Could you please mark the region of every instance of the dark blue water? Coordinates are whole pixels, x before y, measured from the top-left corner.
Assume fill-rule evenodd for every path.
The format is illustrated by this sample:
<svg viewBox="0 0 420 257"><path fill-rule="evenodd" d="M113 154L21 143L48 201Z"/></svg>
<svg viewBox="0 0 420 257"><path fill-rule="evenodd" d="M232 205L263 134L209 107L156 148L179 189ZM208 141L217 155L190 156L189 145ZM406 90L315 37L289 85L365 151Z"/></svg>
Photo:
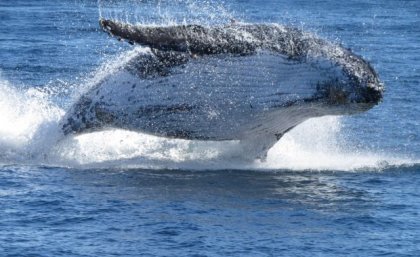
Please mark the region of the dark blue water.
<svg viewBox="0 0 420 257"><path fill-rule="evenodd" d="M0 0L0 256L328 256L418 256L420 252L420 114L420 1L285 1L230 1L223 4L192 1L162 1L158 7L157 1L58 1ZM90 85L112 70L134 48L110 38L98 28L99 15L127 20L154 23L184 20L207 23L222 23L234 18L250 22L276 22L296 26L343 44L371 61L387 87L384 102L367 113L350 117L328 117L309 121L290 132L269 153L267 163L246 163L217 156L217 152L231 145L162 139L126 131L112 130L66 139L58 143L50 140L56 131L60 118L78 95Z"/></svg>

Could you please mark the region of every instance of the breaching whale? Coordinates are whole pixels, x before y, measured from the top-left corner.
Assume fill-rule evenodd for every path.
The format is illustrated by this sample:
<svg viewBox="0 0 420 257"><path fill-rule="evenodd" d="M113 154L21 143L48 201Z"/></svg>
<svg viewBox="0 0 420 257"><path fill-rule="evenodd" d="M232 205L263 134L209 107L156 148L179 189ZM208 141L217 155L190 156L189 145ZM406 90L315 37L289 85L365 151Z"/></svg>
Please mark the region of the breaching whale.
<svg viewBox="0 0 420 257"><path fill-rule="evenodd" d="M234 23L223 26L181 25L177 26L142 26L101 19L100 26L113 37L151 48L149 52L139 52L118 70L103 79L80 98L64 117L61 127L65 135L97 131L106 128L122 128L164 137L194 140L209 140L213 141L238 140L247 150L250 158L264 158L268 150L287 132L307 119L327 115L345 115L358 113L368 110L381 101L384 88L375 71L369 63L348 49L296 28L274 24L246 24Z"/></svg>

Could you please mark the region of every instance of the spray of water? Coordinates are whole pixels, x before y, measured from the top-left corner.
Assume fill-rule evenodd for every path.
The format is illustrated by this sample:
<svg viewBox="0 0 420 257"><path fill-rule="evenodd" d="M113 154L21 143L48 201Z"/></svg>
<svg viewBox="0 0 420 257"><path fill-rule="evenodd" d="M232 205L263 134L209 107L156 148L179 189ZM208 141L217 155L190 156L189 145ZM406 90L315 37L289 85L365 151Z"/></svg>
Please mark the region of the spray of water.
<svg viewBox="0 0 420 257"><path fill-rule="evenodd" d="M10 161L20 160L25 161L29 159L37 152L49 143L48 138L53 138L55 133L57 133L57 122L63 114L62 110L50 102L49 97L45 93L35 89L20 90L13 86L5 80L0 78L0 148L3 159Z"/></svg>
<svg viewBox="0 0 420 257"><path fill-rule="evenodd" d="M131 0L120 1L110 0L98 0L99 17L133 23L140 23L144 25L162 25L185 24L202 24L206 25L223 24L227 24L235 17L234 12L227 9L227 3L222 0L215 0L211 1L205 0L165 0L153 1Z"/></svg>

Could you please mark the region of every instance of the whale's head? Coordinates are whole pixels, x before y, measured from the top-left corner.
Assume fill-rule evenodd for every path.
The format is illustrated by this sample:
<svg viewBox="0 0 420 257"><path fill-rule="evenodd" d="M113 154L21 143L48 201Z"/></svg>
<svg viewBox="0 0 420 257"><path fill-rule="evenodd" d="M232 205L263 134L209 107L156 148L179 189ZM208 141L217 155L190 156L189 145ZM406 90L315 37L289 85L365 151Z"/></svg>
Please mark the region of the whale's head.
<svg viewBox="0 0 420 257"><path fill-rule="evenodd" d="M317 98L331 107L337 107L336 109L344 112L341 114L350 114L365 111L373 107L382 101L384 92L384 85L381 81L377 73L369 62L368 62L360 56L355 54L350 50L342 48L338 46L334 46L336 50L335 54L331 59L332 63L337 67L341 74L341 76L323 83L317 84Z"/></svg>

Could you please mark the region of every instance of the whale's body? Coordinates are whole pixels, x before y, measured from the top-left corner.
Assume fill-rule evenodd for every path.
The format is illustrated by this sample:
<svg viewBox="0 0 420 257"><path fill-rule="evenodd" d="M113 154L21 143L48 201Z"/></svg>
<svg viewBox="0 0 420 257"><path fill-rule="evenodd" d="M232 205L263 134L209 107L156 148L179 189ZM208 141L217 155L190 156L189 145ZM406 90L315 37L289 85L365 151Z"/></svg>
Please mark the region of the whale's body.
<svg viewBox="0 0 420 257"><path fill-rule="evenodd" d="M65 117L62 128L65 134L91 132L110 127L127 129L165 137L195 140L240 140L244 146L254 149L251 158L264 157L269 148L285 133L298 124L312 117L358 113L369 109L381 100L383 87L371 66L361 58L348 50L296 29L273 24L233 24L222 27L203 27L198 25L165 27L144 27L103 20L100 25L113 35L151 48L150 52L138 52L122 67L93 87L79 99Z"/></svg>

